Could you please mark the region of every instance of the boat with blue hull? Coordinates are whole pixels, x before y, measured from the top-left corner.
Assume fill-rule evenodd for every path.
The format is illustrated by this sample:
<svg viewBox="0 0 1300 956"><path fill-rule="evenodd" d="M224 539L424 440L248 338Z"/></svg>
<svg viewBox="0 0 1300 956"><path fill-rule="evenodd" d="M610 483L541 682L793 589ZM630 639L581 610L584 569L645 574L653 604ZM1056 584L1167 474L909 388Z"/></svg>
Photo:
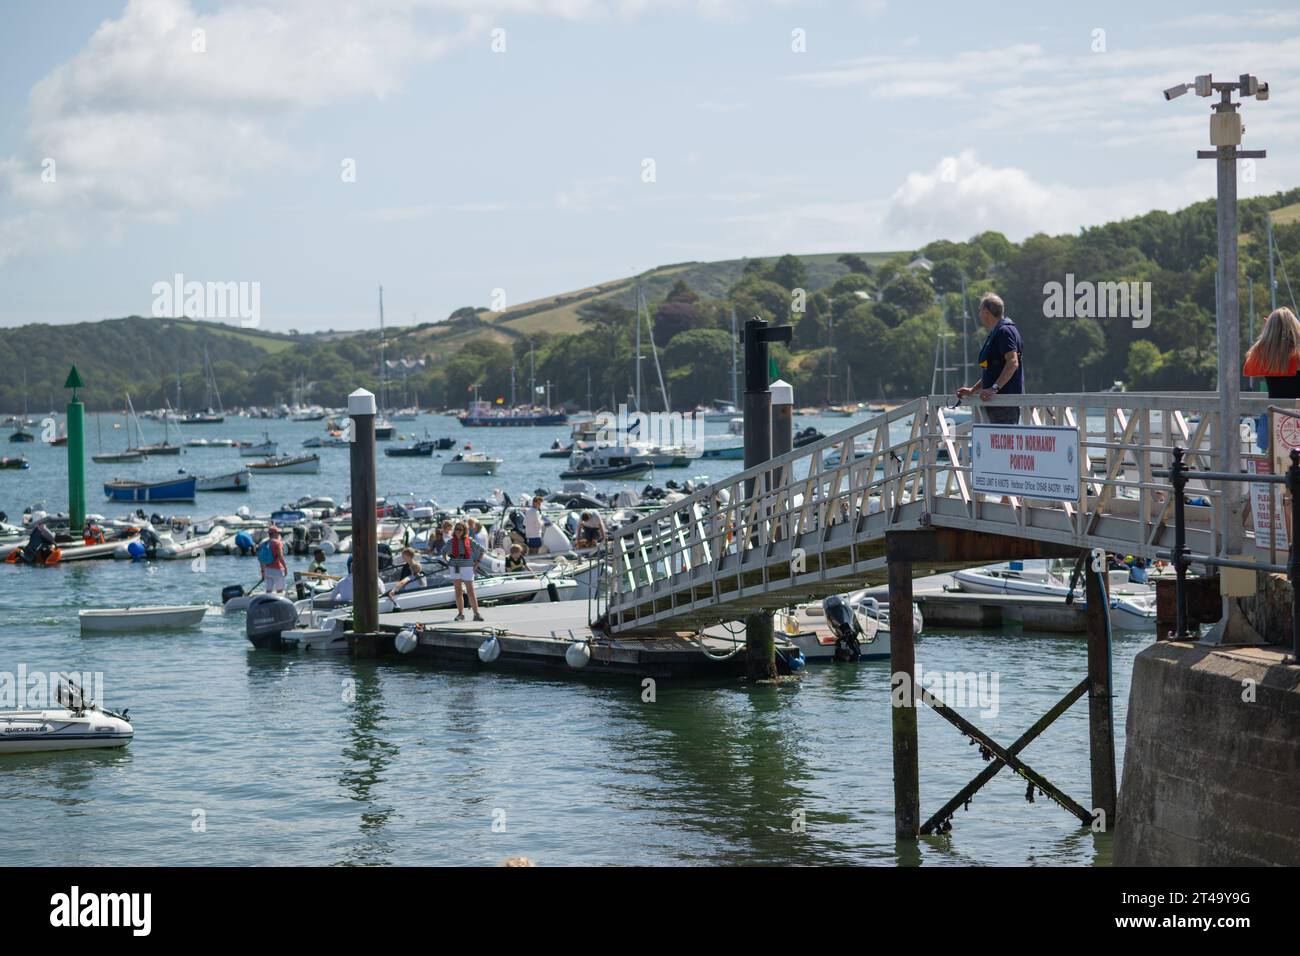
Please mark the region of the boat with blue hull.
<svg viewBox="0 0 1300 956"><path fill-rule="evenodd" d="M105 495L111 500L125 502L195 502L197 478L193 476L185 476L156 482L116 480L104 484Z"/></svg>

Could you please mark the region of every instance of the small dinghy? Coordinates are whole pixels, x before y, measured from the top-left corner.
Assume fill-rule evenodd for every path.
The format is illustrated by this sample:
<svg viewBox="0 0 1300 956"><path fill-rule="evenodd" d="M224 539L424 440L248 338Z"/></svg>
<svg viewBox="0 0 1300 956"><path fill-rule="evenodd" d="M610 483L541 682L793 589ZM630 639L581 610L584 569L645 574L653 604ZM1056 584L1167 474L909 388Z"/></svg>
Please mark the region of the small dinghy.
<svg viewBox="0 0 1300 956"><path fill-rule="evenodd" d="M22 753L125 746L133 737L133 728L128 719L128 710L118 713L101 708L93 702L84 701L79 690L69 689L66 695L60 687L59 707L41 710L0 711L0 754Z"/></svg>
<svg viewBox="0 0 1300 956"><path fill-rule="evenodd" d="M273 473L316 474L320 472L320 459L318 455L269 457L260 462L251 463L248 468L262 474Z"/></svg>
<svg viewBox="0 0 1300 956"><path fill-rule="evenodd" d="M95 633L134 633L139 631L176 630L197 626L202 620L208 608L204 605L165 606L147 606L80 610L79 617L82 634Z"/></svg>

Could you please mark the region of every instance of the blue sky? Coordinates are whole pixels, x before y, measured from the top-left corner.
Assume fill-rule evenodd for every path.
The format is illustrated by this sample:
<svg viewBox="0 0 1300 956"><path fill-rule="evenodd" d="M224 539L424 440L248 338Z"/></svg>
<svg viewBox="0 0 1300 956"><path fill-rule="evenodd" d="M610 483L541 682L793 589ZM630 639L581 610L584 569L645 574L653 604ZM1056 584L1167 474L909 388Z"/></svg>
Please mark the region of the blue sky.
<svg viewBox="0 0 1300 956"><path fill-rule="evenodd" d="M1271 83L1272 100L1246 104L1247 146L1271 151L1240 187L1246 196L1300 185L1300 11L1258 8L1231 17L1209 3L910 3L893 0L597 3L593 0L111 0L3 0L0 42L0 325L149 313L156 281L259 282L264 329L362 328L375 322L377 284L383 283L389 322L432 321L463 305L488 305L499 288L508 306L674 261L853 250L902 249L995 228L1017 240L1036 231L1060 232L1157 208L1173 209L1214 193L1213 164L1193 158L1208 142L1207 102L1190 95L1166 104L1159 91L1203 71L1232 76L1248 69ZM53 183L41 179L44 160L55 160ZM355 160L355 183L340 176L347 160Z"/></svg>

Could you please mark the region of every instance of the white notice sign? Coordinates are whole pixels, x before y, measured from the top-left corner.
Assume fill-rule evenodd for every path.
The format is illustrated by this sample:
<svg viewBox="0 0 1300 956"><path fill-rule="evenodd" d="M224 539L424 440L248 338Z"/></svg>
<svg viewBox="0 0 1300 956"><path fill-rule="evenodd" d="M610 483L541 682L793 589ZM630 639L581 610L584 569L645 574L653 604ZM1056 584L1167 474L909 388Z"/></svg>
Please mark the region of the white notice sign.
<svg viewBox="0 0 1300 956"><path fill-rule="evenodd" d="M1080 487L1079 444L1078 430L1068 427L984 424L973 424L972 429L972 489L977 492L1033 498L1077 501Z"/></svg>

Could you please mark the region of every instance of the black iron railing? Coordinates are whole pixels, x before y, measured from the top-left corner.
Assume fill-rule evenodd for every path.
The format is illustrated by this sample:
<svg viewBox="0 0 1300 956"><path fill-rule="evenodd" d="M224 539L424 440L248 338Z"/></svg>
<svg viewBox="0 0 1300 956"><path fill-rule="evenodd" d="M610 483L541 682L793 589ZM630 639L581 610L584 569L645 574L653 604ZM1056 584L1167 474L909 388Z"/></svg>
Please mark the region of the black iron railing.
<svg viewBox="0 0 1300 956"><path fill-rule="evenodd" d="M1174 461L1169 470L1152 470L1153 477L1169 478L1174 496L1175 538L1173 552L1159 552L1158 557L1172 562L1176 575L1175 620L1174 639L1185 639L1188 635L1187 593L1186 578L1188 568L1193 564L1286 574L1292 586L1291 610L1292 658L1300 663L1300 549L1296 548L1300 535L1300 507L1295 506L1300 499L1300 449L1292 449L1290 453L1291 464L1285 475L1249 475L1241 473L1202 471L1189 468L1183 463L1184 449L1176 446L1173 450ZM1286 564L1264 563L1192 553L1186 544L1185 503L1185 487L1192 480L1285 485L1291 499L1291 510L1288 560Z"/></svg>

